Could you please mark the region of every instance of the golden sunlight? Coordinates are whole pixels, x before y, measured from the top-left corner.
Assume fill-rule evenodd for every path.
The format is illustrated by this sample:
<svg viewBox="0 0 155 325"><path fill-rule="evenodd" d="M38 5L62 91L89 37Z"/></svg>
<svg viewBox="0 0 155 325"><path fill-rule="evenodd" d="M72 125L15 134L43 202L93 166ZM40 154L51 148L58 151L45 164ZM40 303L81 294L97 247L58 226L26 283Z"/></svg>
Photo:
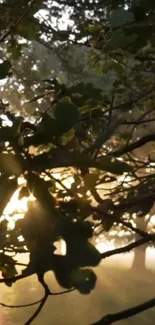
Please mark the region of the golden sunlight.
<svg viewBox="0 0 155 325"><path fill-rule="evenodd" d="M63 175L61 174L62 170L62 168L60 172L54 172L52 176L56 181L56 188L58 189L62 189L64 185L67 189L70 189L72 184L74 183L74 177L69 175L68 173L63 173ZM50 181L50 177L47 175L43 178L48 181L49 179Z"/></svg>
<svg viewBox="0 0 155 325"><path fill-rule="evenodd" d="M14 229L16 220L23 218L28 208L28 202L30 201L34 201L35 199L35 198L32 193L31 195L30 193L29 197L24 197L21 199L19 199L19 197L20 187L19 189L15 191L9 202L5 208L3 212L3 216L0 219L1 220L2 220L6 219L8 222L8 229ZM19 179L19 180L18 184L23 185L25 181L24 179Z"/></svg>
<svg viewBox="0 0 155 325"><path fill-rule="evenodd" d="M68 175L67 173L65 174L63 174L63 180L61 174L62 173L55 173L54 176L55 179L61 181L62 184L68 189L70 189L72 184L74 183L74 179L73 177ZM56 185L58 189L62 188L61 184L57 183Z"/></svg>
<svg viewBox="0 0 155 325"><path fill-rule="evenodd" d="M26 183L25 179L20 177L18 180L19 189L14 193L6 207L4 211L3 210L3 215L0 219L0 221L6 219L8 222L8 229L12 230L15 226L15 222L20 219L23 218L28 208L28 201L34 201L35 197L31 193L28 197L24 197L19 200L19 193L21 189ZM117 248L113 240L106 240L102 233L101 235L97 236L95 240L95 245L101 254L102 253ZM117 255L110 258L111 263L120 263L123 267L127 268L131 267L133 259L134 253L135 252L131 252L127 254L123 254L123 258ZM61 173L57 172L52 175L58 181L56 185L58 189L62 188L61 182L66 188L70 189L72 184L74 181L73 177L66 173L62 177ZM57 243L55 243L57 248L57 254L66 255L66 244L64 240L62 240ZM129 231L121 230L118 234L117 231L111 230L110 235L114 237L119 237L119 238L124 236L124 234L129 235ZM154 255L154 251L148 246L147 253L147 258L151 256L151 260ZM151 226L155 226L155 215L153 215L148 222ZM133 214L132 224L136 226L135 221L136 215ZM22 235L20 236L18 241L23 241Z"/></svg>
<svg viewBox="0 0 155 325"><path fill-rule="evenodd" d="M24 197L21 199L19 199L19 193L22 186L26 184L26 180L22 177L21 176L18 180L18 184L20 187L19 189L15 191L9 202L5 208L3 212L3 216L0 218L0 222L1 221L5 219L8 221L8 229L12 230L13 228L14 230L16 220L23 218L28 208L28 203L29 201L33 201L36 199L35 198L32 193L31 195L30 193L29 197ZM69 176L66 174L63 175L63 181L61 178L61 173L55 173L54 176L54 178L62 182L62 183L65 187L69 189L71 188L71 184L74 182L74 178L71 176ZM62 188L61 184L57 183L57 188ZM65 249L61 249L64 251L65 251Z"/></svg>
<svg viewBox="0 0 155 325"><path fill-rule="evenodd" d="M107 252L105 251L111 250L116 248L114 244L112 243L103 241L103 239L100 235L99 237L97 237L95 241L95 245L99 252L102 253Z"/></svg>

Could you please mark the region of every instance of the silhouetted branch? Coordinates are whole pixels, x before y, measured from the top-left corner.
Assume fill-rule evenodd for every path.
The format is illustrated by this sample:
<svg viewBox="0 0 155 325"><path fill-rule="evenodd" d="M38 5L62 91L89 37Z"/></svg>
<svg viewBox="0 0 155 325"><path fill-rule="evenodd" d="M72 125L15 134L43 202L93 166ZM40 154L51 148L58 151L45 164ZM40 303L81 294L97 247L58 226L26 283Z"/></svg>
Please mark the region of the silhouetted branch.
<svg viewBox="0 0 155 325"><path fill-rule="evenodd" d="M34 313L24 325L30 325L38 315L42 309L46 302L49 295L46 293L45 294L45 295L42 300L36 311Z"/></svg>
<svg viewBox="0 0 155 325"><path fill-rule="evenodd" d="M59 292L52 293L54 292L50 293L51 296L53 296L61 295L75 291L75 288L73 288L71 289Z"/></svg>
<svg viewBox="0 0 155 325"><path fill-rule="evenodd" d="M40 304L37 309L34 313L25 324L26 325L30 325L33 321L38 315L42 309L45 304L46 301L49 295L51 295L51 293L47 285L44 280L44 274L42 273L37 274L38 276L38 281L40 282L44 289L45 293L45 294L40 303Z"/></svg>
<svg viewBox="0 0 155 325"><path fill-rule="evenodd" d="M45 294L43 298L39 301L40 303L39 307L37 309L34 313L25 324L26 325L30 325L33 321L38 315L42 309L48 297L54 295L62 295L62 294L70 292L74 290L75 289L71 289L66 291L55 293L51 293L48 287L43 278L43 274L38 274L38 279L39 281L42 285L45 291Z"/></svg>
<svg viewBox="0 0 155 325"><path fill-rule="evenodd" d="M51 293L47 285L44 280L43 275L41 272L39 275L38 273L38 279L45 291L45 294L43 298L33 303L22 305L8 305L1 303L0 304L1 306L10 308L14 308L29 307L37 304L40 303L40 304L37 309L34 313L28 320L25 324L26 325L30 325L35 319L39 314L45 304L48 297L54 295L60 295L71 292L76 289L73 288L69 290L64 291L55 293ZM136 307L131 308L115 314L108 315L104 317L93 325L106 325L111 324L119 320L127 318L132 316L154 306L155 306L155 299L153 299L149 301ZM112 256L117 254L124 253L147 242L155 237L155 235L149 235L148 233L145 237L140 239L135 242L120 248L105 252L101 254L102 258L104 258ZM14 282L18 280L27 276L29 275L22 275L14 277ZM7 280L5 279L0 279L5 281Z"/></svg>
<svg viewBox="0 0 155 325"><path fill-rule="evenodd" d="M140 121L126 121L122 122L122 125L134 125L135 126L147 123L154 122L155 120L155 118L151 118L153 119L148 119Z"/></svg>
<svg viewBox="0 0 155 325"><path fill-rule="evenodd" d="M119 218L114 215L113 216L108 214L109 213L104 212L97 207L93 207L92 210L92 211L96 212L100 215L102 216L102 220L105 220L107 218L113 218L115 222L119 224L120 223L124 226L136 233L140 235L142 237L148 239L148 241L151 240L155 241L155 236L154 234L150 234L138 228L133 226L130 222L125 221L120 218ZM115 211L114 212L114 213L118 211L117 210ZM117 209L117 206L116 207Z"/></svg>
<svg viewBox="0 0 155 325"><path fill-rule="evenodd" d="M43 298L41 298L41 299L35 302L33 302L28 304L14 305L10 305L0 302L0 306L7 308L13 309L18 308L16 309L21 308L30 307L40 303L42 302ZM75 288L70 289L65 291L55 292L50 293L50 296L56 296L65 294L75 291Z"/></svg>
<svg viewBox="0 0 155 325"><path fill-rule="evenodd" d="M122 253L127 252L143 244L151 241L155 241L155 234L150 234L133 226L132 225L131 223L124 221L118 218L118 220L116 217L116 222L120 223L134 232L135 232L141 236L142 238L138 240L137 241L123 247L118 248L113 250L108 251L101 254L101 257L104 258L110 257L110 256ZM19 280L27 277L33 275L31 274L35 274L35 272L29 272L31 273L26 273L18 275L13 277L5 278L0 278L0 283L5 283L6 281L9 282L14 283ZM44 288L45 292L49 294L47 295L58 295L62 294L67 293L74 290L74 288L73 288L69 290L58 293L51 293L47 285L44 280L42 272L41 274L36 274L38 275L38 279L41 284ZM97 208L92 208L97 212L100 214L104 214ZM55 256L58 258L63 258L64 260L64 256L58 255Z"/></svg>
<svg viewBox="0 0 155 325"><path fill-rule="evenodd" d="M45 291L45 294L50 295L51 293L48 287L48 286L44 280L44 275L45 274L41 273L36 275L38 275L38 280L43 287Z"/></svg>
<svg viewBox="0 0 155 325"><path fill-rule="evenodd" d="M118 157L128 153L129 152L130 152L144 145L149 142L154 141L155 141L155 134L149 134L134 142L129 145L126 146L113 152L110 152L110 155L112 155L116 157Z"/></svg>
<svg viewBox="0 0 155 325"><path fill-rule="evenodd" d="M33 274L35 274L31 272L31 273L26 274L22 274L15 276L7 278L0 278L0 283L5 283L6 281L12 283L14 283L19 280L22 279L26 278L32 275Z"/></svg>
<svg viewBox="0 0 155 325"><path fill-rule="evenodd" d="M142 62L147 61L155 61L155 58L151 56L146 56L136 55L135 58L136 59Z"/></svg>
<svg viewBox="0 0 155 325"><path fill-rule="evenodd" d="M144 244L145 243L149 242L149 239L145 237L146 238L142 238L134 242L122 247L118 248L108 251L105 252L101 254L102 258L102 259L119 254L127 252L131 250ZM155 236L154 234L154 238L155 240Z"/></svg>
<svg viewBox="0 0 155 325"><path fill-rule="evenodd" d="M155 298L152 299L142 304L136 306L114 314L109 314L105 316L95 323L91 324L94 325L109 325L120 320L122 320L133 316L150 308L153 308L155 305Z"/></svg>
<svg viewBox="0 0 155 325"><path fill-rule="evenodd" d="M132 224L128 222L124 221L120 219L117 221L129 229L138 234L142 237L143 237L149 240L153 240L154 236L153 234L153 236L150 234L149 234L146 232L136 227L132 226Z"/></svg>
<svg viewBox="0 0 155 325"><path fill-rule="evenodd" d="M37 304L41 302L42 302L42 300L43 298L35 302L27 304L15 305L9 305L4 303L0 303L1 306L4 307L13 309L18 308L23 308L32 306Z"/></svg>

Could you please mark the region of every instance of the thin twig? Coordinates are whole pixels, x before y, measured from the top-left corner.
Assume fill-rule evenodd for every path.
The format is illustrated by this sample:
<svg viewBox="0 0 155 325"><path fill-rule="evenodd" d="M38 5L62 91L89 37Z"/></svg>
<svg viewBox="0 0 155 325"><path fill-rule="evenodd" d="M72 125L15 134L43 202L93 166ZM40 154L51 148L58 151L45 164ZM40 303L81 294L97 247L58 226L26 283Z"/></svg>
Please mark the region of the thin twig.
<svg viewBox="0 0 155 325"><path fill-rule="evenodd" d="M28 320L24 325L30 325L38 315L44 306L46 302L49 295L47 294L45 294L40 304L37 309L34 313Z"/></svg>
<svg viewBox="0 0 155 325"><path fill-rule="evenodd" d="M75 288L73 288L71 289L59 292L54 292L56 293L53 292L49 294L52 296L62 295L75 291Z"/></svg>
<svg viewBox="0 0 155 325"><path fill-rule="evenodd" d="M37 304L41 302L42 302L42 300L43 298L35 302L27 304L15 305L10 305L2 303L0 303L1 306L4 307L13 309L14 307L14 309L17 308L23 308L32 306Z"/></svg>
<svg viewBox="0 0 155 325"><path fill-rule="evenodd" d="M109 109L108 123L109 125L111 121L111 119L112 113L114 100L115 96L115 92L113 92L111 101Z"/></svg>
<svg viewBox="0 0 155 325"><path fill-rule="evenodd" d="M144 117L146 117L146 116L154 111L155 111L155 108L154 108L150 109L150 110L146 112L141 115L133 126L129 137L127 141L126 146L128 145L131 139L133 133L136 127L139 123L143 121Z"/></svg>
<svg viewBox="0 0 155 325"><path fill-rule="evenodd" d="M9 29L0 39L0 43L2 42L8 37L12 30L14 28L18 25L28 12L31 7L35 1L36 0L31 0L30 2L19 18L17 19L15 23L13 23Z"/></svg>

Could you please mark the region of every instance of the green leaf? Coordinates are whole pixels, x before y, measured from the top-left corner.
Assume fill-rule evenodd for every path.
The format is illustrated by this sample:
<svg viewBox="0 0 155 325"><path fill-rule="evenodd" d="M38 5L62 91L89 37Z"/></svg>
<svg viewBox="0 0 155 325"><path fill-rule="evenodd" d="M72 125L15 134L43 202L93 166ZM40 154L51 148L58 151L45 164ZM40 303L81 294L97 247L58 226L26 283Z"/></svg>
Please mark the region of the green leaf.
<svg viewBox="0 0 155 325"><path fill-rule="evenodd" d="M42 119L39 125L38 130L38 135L39 133L49 137L50 135L50 137L55 136L59 136L61 133L59 129L57 128L57 124L55 119L51 118L48 114L44 114ZM40 144L42 143L40 138Z"/></svg>
<svg viewBox="0 0 155 325"><path fill-rule="evenodd" d="M28 40L36 40L37 38L38 33L39 29L40 28L36 25L38 24L30 23L29 21L29 24L24 24L22 21L21 24L20 22L16 28L17 33L21 36L27 39Z"/></svg>
<svg viewBox="0 0 155 325"><path fill-rule="evenodd" d="M82 105L86 100L94 99L98 98L98 101L101 97L102 99L102 90L99 88L93 87L95 86L91 83L84 84L83 82L80 83L75 86L72 86L70 89L70 94L74 95L77 94L81 95L81 98L80 96L76 97L77 103L79 99L79 101Z"/></svg>
<svg viewBox="0 0 155 325"><path fill-rule="evenodd" d="M87 243L86 250L87 252L85 260L85 266L97 266L100 262L102 258L101 259L101 255L100 253L95 246L88 241Z"/></svg>
<svg viewBox="0 0 155 325"><path fill-rule="evenodd" d="M1 127L0 130L0 142L4 142L11 141L12 139L13 134L12 131L12 127L5 126L7 127Z"/></svg>
<svg viewBox="0 0 155 325"><path fill-rule="evenodd" d="M123 32L119 27L119 29L112 32L112 35L110 40L108 41L107 42L105 46L105 51L112 51L120 49L120 48L125 50L126 49L134 43L137 39L137 35L133 34L129 36L123 33Z"/></svg>
<svg viewBox="0 0 155 325"><path fill-rule="evenodd" d="M17 58L18 60L21 55L22 45L20 44L14 43L16 44L10 44L12 45L8 46L7 51L10 55L11 53L12 59L16 60Z"/></svg>
<svg viewBox="0 0 155 325"><path fill-rule="evenodd" d="M115 28L121 26L125 24L128 24L134 22L135 18L133 14L127 10L121 8L117 8L119 9L114 10L111 15L110 22L113 28Z"/></svg>
<svg viewBox="0 0 155 325"><path fill-rule="evenodd" d="M10 281L8 281L8 279L14 277L17 273L16 266L15 268L15 263L16 261L10 256L6 255L2 253L0 253L0 266L1 264L0 268L2 273L3 278L6 279L5 284L10 287L12 286L12 282Z"/></svg>
<svg viewBox="0 0 155 325"><path fill-rule="evenodd" d="M102 25L98 23L96 23L92 25L88 25L88 27L86 28L90 33L94 34L95 32L95 34L100 32L102 28Z"/></svg>
<svg viewBox="0 0 155 325"><path fill-rule="evenodd" d="M64 238L66 242L67 248L67 254L70 258L72 262L74 267L79 267L96 266L100 263L101 259L101 255L99 251L97 250L95 246L88 241L88 235L92 235L92 230L88 229L83 229L80 227L76 232L76 226L75 224L75 229L71 229L74 231L68 233L66 236L64 234ZM77 226L78 228L78 222L76 222ZM87 222L83 222L84 224Z"/></svg>
<svg viewBox="0 0 155 325"><path fill-rule="evenodd" d="M44 211L43 213L47 222L52 222L52 225L53 231L59 232L59 228L64 221L64 215L55 207L56 205L56 201L53 195L50 193L49 188L50 187L49 182L47 182L42 179L37 175L33 174L30 174L25 176L29 190L31 191L36 198L36 202L40 208Z"/></svg>
<svg viewBox="0 0 155 325"><path fill-rule="evenodd" d="M12 129L12 136L15 137L19 135L20 135L21 126L23 122L23 117L21 116L18 117L17 116L13 124Z"/></svg>
<svg viewBox="0 0 155 325"><path fill-rule="evenodd" d="M51 118L48 114L44 114L44 115L40 123L38 131L49 137L52 136L60 136L70 131L74 125L78 122L79 117L79 113L78 109L74 104L70 103L63 103L59 102L56 106L55 111L55 119Z"/></svg>
<svg viewBox="0 0 155 325"><path fill-rule="evenodd" d="M54 38L55 39L57 39L61 41L65 41L68 40L70 33L68 30L59 30L59 31L55 33Z"/></svg>
<svg viewBox="0 0 155 325"><path fill-rule="evenodd" d="M96 282L97 279L95 274L92 270L88 269L76 269L78 270L74 270L71 274L71 282L74 287L81 293L84 294L88 294L95 288Z"/></svg>
<svg viewBox="0 0 155 325"><path fill-rule="evenodd" d="M53 272L54 270L55 277L60 286L68 289L73 287L73 284L71 282L71 276L72 268L71 264L66 258L66 256L59 256L55 255L55 259L56 263L54 263L53 268Z"/></svg>
<svg viewBox="0 0 155 325"><path fill-rule="evenodd" d="M10 76L10 71L12 66L11 65L10 61L6 60L1 63L0 64L0 79L4 79L9 76Z"/></svg>
<svg viewBox="0 0 155 325"><path fill-rule="evenodd" d="M12 286L12 282L10 281L8 281L8 279L14 277L17 273L17 272L16 268L14 264L5 264L5 265L1 267L2 275L5 280L5 284L10 287ZM12 261L13 263L14 261L11 257Z"/></svg>
<svg viewBox="0 0 155 325"><path fill-rule="evenodd" d="M107 232L111 229L115 221L113 218L107 218L102 221L103 229Z"/></svg>
<svg viewBox="0 0 155 325"><path fill-rule="evenodd" d="M30 174L25 177L28 183L28 187L31 193L32 191L34 195L38 200L41 204L43 206L47 204L48 205L51 207L52 207L55 205L55 201L54 197L50 194L49 190L49 186L47 182L42 179L37 175L33 174Z"/></svg>
<svg viewBox="0 0 155 325"><path fill-rule="evenodd" d="M9 141L10 142L16 138L18 136L22 137L21 136L21 131L20 133L21 127L21 125L23 121L23 117L16 117L12 127L7 126L5 127L1 127L0 130L0 142L5 142Z"/></svg>
<svg viewBox="0 0 155 325"><path fill-rule="evenodd" d="M12 196L18 187L16 179L10 179L4 176L1 176L0 179L0 194L1 192L0 199L0 216L1 216L6 206L9 202Z"/></svg>
<svg viewBox="0 0 155 325"><path fill-rule="evenodd" d="M73 128L71 129L66 133L64 134L61 140L61 143L64 145L66 145L74 138L75 134L75 130Z"/></svg>
<svg viewBox="0 0 155 325"><path fill-rule="evenodd" d="M56 122L57 124L59 129L62 130L62 133L66 133L67 132L77 123L78 123L79 117L79 112L77 106L71 103L60 103L60 102L56 105L55 112L55 116Z"/></svg>

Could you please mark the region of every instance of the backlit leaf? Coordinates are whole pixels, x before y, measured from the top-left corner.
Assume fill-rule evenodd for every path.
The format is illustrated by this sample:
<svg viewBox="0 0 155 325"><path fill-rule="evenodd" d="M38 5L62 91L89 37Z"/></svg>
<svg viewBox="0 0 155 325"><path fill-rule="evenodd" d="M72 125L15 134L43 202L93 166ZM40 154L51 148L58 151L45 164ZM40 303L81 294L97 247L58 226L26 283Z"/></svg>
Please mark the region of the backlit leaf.
<svg viewBox="0 0 155 325"><path fill-rule="evenodd" d="M18 273L17 272L15 265L13 264L14 260L11 258L12 265L10 262L9 264L5 263L6 264L1 267L2 275L5 280L5 284L10 287L12 286L12 282L7 280L9 280L9 278L16 277L14 276Z"/></svg>
<svg viewBox="0 0 155 325"><path fill-rule="evenodd" d="M59 103L56 105L55 112L55 116L56 122L60 130L62 130L62 133L65 133L69 131L78 121L79 117L79 113L78 109L74 104L70 103Z"/></svg>
<svg viewBox="0 0 155 325"><path fill-rule="evenodd" d="M88 294L94 289L96 282L97 279L95 274L92 270L88 269L77 269L71 273L71 282L74 287L81 293L84 294Z"/></svg>

